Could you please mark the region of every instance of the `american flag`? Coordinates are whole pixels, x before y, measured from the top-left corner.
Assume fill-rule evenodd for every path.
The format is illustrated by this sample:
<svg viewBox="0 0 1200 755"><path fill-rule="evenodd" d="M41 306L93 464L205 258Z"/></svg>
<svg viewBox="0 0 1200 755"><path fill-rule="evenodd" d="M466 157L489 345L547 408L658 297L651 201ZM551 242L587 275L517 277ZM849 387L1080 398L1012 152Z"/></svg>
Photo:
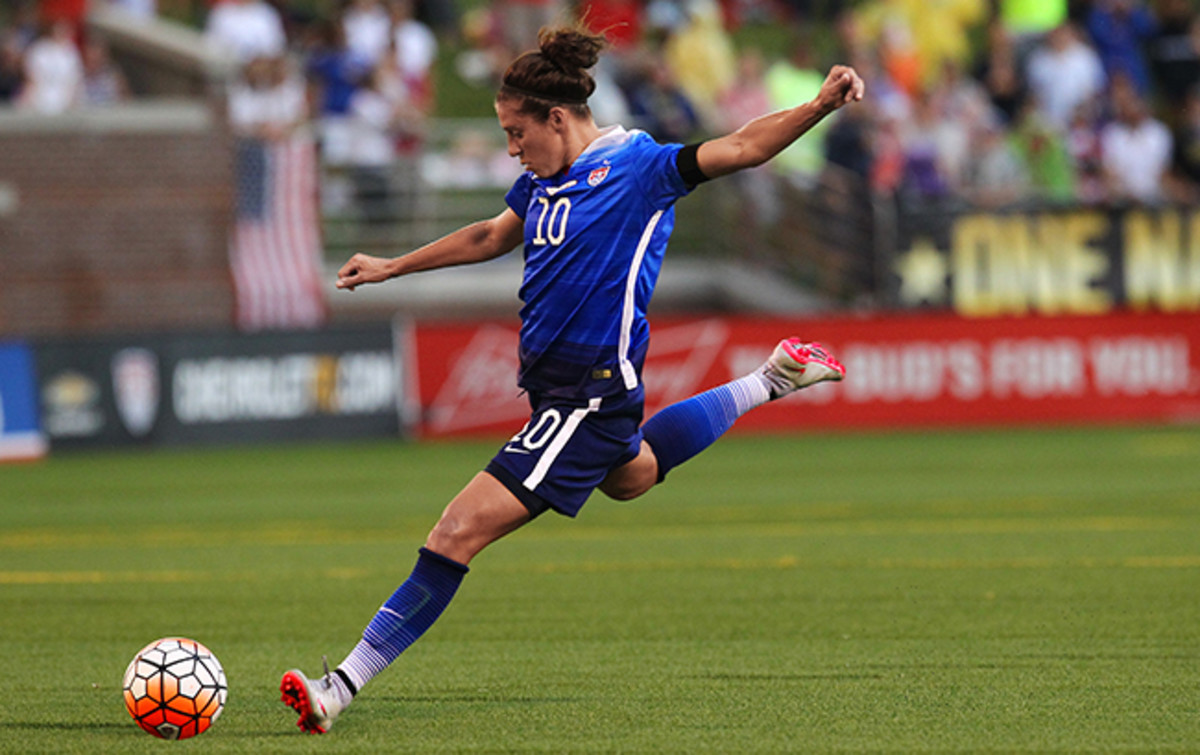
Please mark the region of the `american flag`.
<svg viewBox="0 0 1200 755"><path fill-rule="evenodd" d="M230 262L236 290L237 326L243 331L320 327L329 314L322 286L321 242L317 212L317 159L315 142L308 136L296 134L281 140L241 139L237 146L238 201L236 222L230 245Z"/></svg>

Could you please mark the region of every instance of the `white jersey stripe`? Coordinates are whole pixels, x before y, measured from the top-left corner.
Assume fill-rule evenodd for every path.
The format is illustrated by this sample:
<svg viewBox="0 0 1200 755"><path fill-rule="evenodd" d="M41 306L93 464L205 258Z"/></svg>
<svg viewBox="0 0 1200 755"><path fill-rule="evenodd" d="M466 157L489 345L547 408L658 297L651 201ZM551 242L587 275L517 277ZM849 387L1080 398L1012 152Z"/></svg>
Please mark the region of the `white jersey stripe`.
<svg viewBox="0 0 1200 755"><path fill-rule="evenodd" d="M659 210L652 215L640 239L627 276L625 296L623 304L621 328L619 336L618 353L619 365L627 391L638 387L638 378L633 364L629 361L628 356L635 314L636 288L642 261L663 211Z"/></svg>
<svg viewBox="0 0 1200 755"><path fill-rule="evenodd" d="M587 414L600 410L602 398L596 397L590 399L587 407L580 407L571 413L530 474L523 482L524 487L532 491L542 482L556 458L563 449Z"/></svg>

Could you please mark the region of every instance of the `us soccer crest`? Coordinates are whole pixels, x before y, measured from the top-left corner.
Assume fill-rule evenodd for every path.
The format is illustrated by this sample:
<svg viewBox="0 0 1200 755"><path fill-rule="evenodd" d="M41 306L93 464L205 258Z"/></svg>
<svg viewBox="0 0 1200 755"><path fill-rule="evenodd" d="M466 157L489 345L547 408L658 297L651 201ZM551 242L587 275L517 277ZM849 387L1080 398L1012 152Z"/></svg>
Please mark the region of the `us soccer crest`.
<svg viewBox="0 0 1200 755"><path fill-rule="evenodd" d="M594 187L601 183L607 176L610 170L610 166L606 165L602 167L594 169L590 172L587 181L590 187Z"/></svg>
<svg viewBox="0 0 1200 755"><path fill-rule="evenodd" d="M157 417L160 400L160 385L158 361L156 355L148 349L136 347L121 349L112 357L112 371L114 399L118 414L125 428L136 438L144 437L151 431Z"/></svg>

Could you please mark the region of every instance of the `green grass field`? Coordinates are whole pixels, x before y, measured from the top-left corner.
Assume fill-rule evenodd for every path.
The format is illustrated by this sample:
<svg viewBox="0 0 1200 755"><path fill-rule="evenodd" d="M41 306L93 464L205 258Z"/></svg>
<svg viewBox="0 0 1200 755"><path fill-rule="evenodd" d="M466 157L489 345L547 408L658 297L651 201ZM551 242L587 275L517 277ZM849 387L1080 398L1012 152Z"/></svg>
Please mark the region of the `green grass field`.
<svg viewBox="0 0 1200 755"><path fill-rule="evenodd" d="M450 496L491 456L495 443L396 443L61 455L37 465L0 467L0 656L4 661L0 752L325 752L546 751L550 752L955 751L1200 751L1200 427L726 438L639 502L619 505L597 495L575 522L550 514L481 554L453 605L429 634L368 688L327 737L305 737L277 696L278 675L292 665L317 673L324 653L335 663L354 645L365 622L411 568L416 548ZM209 733L183 743L162 743L139 731L123 711L119 681L130 658L146 642L173 633L208 643L225 665L231 690L225 713Z"/></svg>

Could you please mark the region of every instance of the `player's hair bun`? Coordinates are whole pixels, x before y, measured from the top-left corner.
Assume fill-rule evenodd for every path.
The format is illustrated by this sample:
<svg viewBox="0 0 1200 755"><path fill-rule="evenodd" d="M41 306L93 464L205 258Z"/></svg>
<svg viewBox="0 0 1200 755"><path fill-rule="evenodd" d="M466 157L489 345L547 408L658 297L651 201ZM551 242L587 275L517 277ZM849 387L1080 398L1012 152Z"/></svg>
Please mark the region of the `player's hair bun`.
<svg viewBox="0 0 1200 755"><path fill-rule="evenodd" d="M557 28L543 28L539 35L539 48L525 53L516 59L506 71L501 80L502 85L497 95L497 101L521 99L521 110L544 120L552 106L572 106L585 114L587 98L595 91L596 83L588 70L596 64L605 45L604 37L579 28L561 27Z"/></svg>
<svg viewBox="0 0 1200 755"><path fill-rule="evenodd" d="M567 28L543 28L539 34L538 42L541 54L549 62L568 74L577 72L581 73L596 65L605 43L603 37L587 34L575 29Z"/></svg>

